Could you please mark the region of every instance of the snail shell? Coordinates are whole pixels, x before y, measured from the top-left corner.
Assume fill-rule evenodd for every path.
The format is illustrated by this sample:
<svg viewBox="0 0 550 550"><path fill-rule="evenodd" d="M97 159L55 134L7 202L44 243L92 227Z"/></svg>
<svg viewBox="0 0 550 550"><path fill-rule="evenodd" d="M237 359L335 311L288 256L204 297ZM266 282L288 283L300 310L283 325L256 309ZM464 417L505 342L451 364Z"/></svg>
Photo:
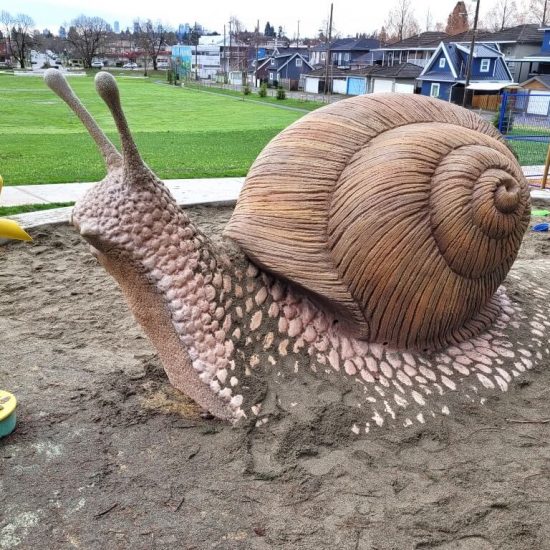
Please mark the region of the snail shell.
<svg viewBox="0 0 550 550"><path fill-rule="evenodd" d="M415 95L379 94L348 99L312 112L283 131L266 146L251 168L235 210L224 234L236 241L255 264L302 287L339 318L344 329L355 336L399 348L434 349L469 338L491 324L498 311L491 299L516 258L530 215L528 186L515 157L492 125L471 112L442 101Z"/></svg>

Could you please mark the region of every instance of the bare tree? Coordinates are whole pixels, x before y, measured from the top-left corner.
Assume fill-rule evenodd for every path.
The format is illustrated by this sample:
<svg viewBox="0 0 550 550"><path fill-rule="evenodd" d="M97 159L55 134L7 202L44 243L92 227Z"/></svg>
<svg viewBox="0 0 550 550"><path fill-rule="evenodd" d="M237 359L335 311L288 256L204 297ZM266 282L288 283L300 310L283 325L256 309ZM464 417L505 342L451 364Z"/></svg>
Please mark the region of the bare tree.
<svg viewBox="0 0 550 550"><path fill-rule="evenodd" d="M517 4L515 0L497 0L496 4L493 7L487 14L483 26L494 32L502 30L506 28L511 27L518 24L518 18L519 14Z"/></svg>
<svg viewBox="0 0 550 550"><path fill-rule="evenodd" d="M147 62L149 58L152 61L153 69L157 71L157 60L160 53L166 45L166 35L168 30L162 23L158 21L154 24L150 19L143 23L137 20L138 35L137 39L140 46L144 53L145 63L145 71L147 71Z"/></svg>
<svg viewBox="0 0 550 550"><path fill-rule="evenodd" d="M411 0L398 0L389 14L385 26L387 32L394 40L399 41L418 33L419 31L419 26L415 18Z"/></svg>
<svg viewBox="0 0 550 550"><path fill-rule="evenodd" d="M13 17L7 10L0 13L0 21L5 31L6 39L8 48L11 54L19 64L23 70L25 67L27 58L33 42L33 36L30 31L34 24L33 18L25 14L19 13Z"/></svg>
<svg viewBox="0 0 550 550"><path fill-rule="evenodd" d="M464 1L458 1L453 10L450 14L448 18L447 25L445 32L451 35L459 34L469 30L468 12Z"/></svg>
<svg viewBox="0 0 550 550"><path fill-rule="evenodd" d="M99 52L104 43L108 33L108 25L106 21L99 17L90 17L82 15L72 21L67 37L67 40L73 48L75 52L83 61L85 67L89 68L94 58Z"/></svg>
<svg viewBox="0 0 550 550"><path fill-rule="evenodd" d="M550 17L550 1L544 0L530 0L529 4L529 8L527 12L527 20L530 22L539 24L544 25L548 24Z"/></svg>

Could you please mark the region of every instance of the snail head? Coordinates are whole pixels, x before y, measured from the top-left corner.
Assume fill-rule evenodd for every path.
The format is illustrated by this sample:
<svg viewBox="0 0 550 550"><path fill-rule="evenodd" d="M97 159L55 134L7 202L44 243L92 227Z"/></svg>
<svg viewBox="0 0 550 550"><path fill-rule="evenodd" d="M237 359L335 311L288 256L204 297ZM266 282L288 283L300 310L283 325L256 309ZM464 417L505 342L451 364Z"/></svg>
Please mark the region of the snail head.
<svg viewBox="0 0 550 550"><path fill-rule="evenodd" d="M120 137L122 154L114 146L76 96L64 77L58 70L48 69L44 76L46 84L69 106L82 122L97 145L103 157L107 170L107 176L92 188L76 205L72 213L72 223L92 246L92 251L119 255L127 255L129 240L139 239L140 227L145 222L150 232L156 222L160 222L160 215L164 215L163 224L169 221L165 216L178 207L162 182L143 161L132 136L121 105L119 92L114 76L101 70L95 77L96 90L111 112ZM171 203L172 208L166 208ZM161 230L161 223L157 229Z"/></svg>

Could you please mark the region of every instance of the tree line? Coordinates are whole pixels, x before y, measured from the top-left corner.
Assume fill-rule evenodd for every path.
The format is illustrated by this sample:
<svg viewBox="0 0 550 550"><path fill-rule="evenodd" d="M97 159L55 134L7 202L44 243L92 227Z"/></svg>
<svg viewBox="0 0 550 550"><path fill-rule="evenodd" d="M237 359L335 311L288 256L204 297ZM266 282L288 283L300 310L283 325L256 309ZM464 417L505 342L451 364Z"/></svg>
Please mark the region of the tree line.
<svg viewBox="0 0 550 550"><path fill-rule="evenodd" d="M81 15L72 21L64 37L55 37L50 33L33 30L34 22L30 16L20 13L13 15L4 10L0 12L0 39L4 39L9 51L22 69L27 66L31 48L44 47L58 53L69 50L72 56L82 59L85 67L90 67L94 58L112 41L121 36L130 37L144 58L146 72L148 61L156 71L159 54L167 45L181 42L196 45L204 31L197 23L182 34L158 21L136 19L132 33L128 31L115 35L105 19ZM378 38L384 46L426 31L437 31L455 35L468 30L471 25L471 17L464 1L458 1L445 22L435 22L430 10L420 16L415 12L413 0L395 0L382 27L368 33L362 33L356 37ZM479 28L491 31L497 31L521 24L532 23L543 25L550 23L550 0L494 0L480 21ZM229 42L234 41L247 45L255 45L266 40L290 41L282 26L276 27L267 21L262 33L258 23L251 33L236 16L232 16L229 25ZM327 41L328 23L324 21L316 36L301 38L300 43L310 47ZM342 37L333 23L331 37L336 38Z"/></svg>

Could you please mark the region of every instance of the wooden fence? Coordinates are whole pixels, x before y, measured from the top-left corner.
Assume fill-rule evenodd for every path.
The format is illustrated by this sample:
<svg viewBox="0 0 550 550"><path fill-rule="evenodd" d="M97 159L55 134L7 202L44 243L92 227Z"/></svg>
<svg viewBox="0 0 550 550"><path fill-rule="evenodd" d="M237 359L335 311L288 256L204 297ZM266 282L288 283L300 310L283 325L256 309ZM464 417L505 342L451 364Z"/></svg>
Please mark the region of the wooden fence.
<svg viewBox="0 0 550 550"><path fill-rule="evenodd" d="M501 101L501 95L474 95L472 101L472 106L479 109L491 111L498 111Z"/></svg>

